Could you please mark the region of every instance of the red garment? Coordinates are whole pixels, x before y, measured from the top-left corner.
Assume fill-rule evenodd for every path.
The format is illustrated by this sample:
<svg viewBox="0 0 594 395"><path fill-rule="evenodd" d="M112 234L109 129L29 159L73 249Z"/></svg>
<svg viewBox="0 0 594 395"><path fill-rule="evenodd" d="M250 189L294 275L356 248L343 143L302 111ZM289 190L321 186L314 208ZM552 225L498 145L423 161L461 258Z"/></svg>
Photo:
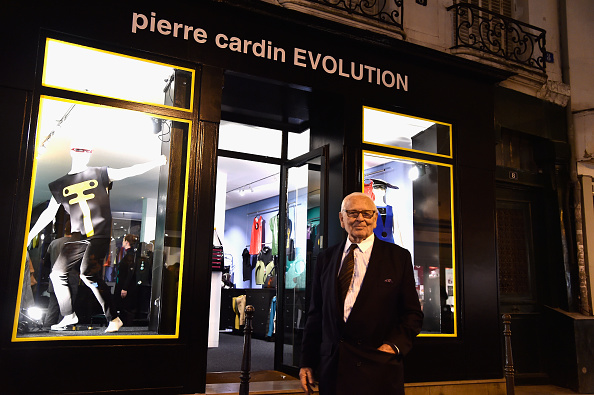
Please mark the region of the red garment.
<svg viewBox="0 0 594 395"><path fill-rule="evenodd" d="M369 181L368 183L366 182L364 182L364 193L369 196L372 200L375 200L375 195L373 191L373 181Z"/></svg>
<svg viewBox="0 0 594 395"><path fill-rule="evenodd" d="M262 225L263 221L261 215L253 219L251 234L250 251L249 251L251 255L255 255L259 253L261 249L262 243Z"/></svg>

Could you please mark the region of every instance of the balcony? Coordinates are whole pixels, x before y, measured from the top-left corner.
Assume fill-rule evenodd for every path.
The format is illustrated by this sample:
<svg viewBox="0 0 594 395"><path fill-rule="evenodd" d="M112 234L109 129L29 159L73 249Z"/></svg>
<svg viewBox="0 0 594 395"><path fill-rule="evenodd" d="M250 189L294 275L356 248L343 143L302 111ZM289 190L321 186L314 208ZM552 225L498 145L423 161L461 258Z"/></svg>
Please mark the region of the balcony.
<svg viewBox="0 0 594 395"><path fill-rule="evenodd" d="M514 62L531 70L546 73L546 31L539 28L490 11L472 4L460 3L447 7L448 11L453 12L454 26L454 45L451 49L462 49L467 48L473 51L477 51L508 62Z"/></svg>
<svg viewBox="0 0 594 395"><path fill-rule="evenodd" d="M273 3L308 14L317 16L337 22L382 34L396 37L401 39L404 37L403 22L403 0L272 0L265 0Z"/></svg>

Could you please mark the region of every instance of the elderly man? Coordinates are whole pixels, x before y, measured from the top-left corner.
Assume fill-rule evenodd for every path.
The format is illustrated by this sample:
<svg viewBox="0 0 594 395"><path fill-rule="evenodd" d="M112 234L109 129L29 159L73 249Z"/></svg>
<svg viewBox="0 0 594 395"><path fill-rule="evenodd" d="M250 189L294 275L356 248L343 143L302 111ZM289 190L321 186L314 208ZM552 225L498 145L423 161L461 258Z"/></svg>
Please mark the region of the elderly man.
<svg viewBox="0 0 594 395"><path fill-rule="evenodd" d="M320 253L315 270L310 306L303 339L300 378L304 393L311 393L314 380L314 370L319 381L320 394L404 394L404 384L402 358L411 349L413 340L421 330L423 315L416 291L410 253L405 249L377 238L373 234L377 219L377 209L373 201L364 193L352 193L344 198L339 215L340 224L348 234L347 240Z"/></svg>

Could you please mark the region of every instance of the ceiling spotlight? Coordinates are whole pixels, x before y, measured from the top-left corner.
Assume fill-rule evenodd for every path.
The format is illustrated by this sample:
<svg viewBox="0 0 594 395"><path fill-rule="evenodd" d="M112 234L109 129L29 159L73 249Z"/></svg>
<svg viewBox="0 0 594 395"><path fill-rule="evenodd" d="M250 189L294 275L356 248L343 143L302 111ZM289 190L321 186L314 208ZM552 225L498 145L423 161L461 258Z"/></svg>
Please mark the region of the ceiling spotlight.
<svg viewBox="0 0 594 395"><path fill-rule="evenodd" d="M408 173L408 176L411 181L415 181L416 180L420 177L426 174L426 164L419 163L413 164Z"/></svg>
<svg viewBox="0 0 594 395"><path fill-rule="evenodd" d="M408 173L408 178L412 181L418 180L420 172L418 167L415 165L413 165L410 169Z"/></svg>

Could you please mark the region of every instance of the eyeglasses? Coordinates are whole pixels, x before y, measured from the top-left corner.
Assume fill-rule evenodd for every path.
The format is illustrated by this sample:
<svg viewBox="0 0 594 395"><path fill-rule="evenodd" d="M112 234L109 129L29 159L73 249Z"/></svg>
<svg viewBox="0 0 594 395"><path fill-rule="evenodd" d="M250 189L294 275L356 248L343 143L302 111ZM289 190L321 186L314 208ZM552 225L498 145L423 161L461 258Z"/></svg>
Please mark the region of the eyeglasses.
<svg viewBox="0 0 594 395"><path fill-rule="evenodd" d="M371 219L375 215L375 211L373 210L360 210L362 211L356 210L345 210L344 212L346 213L349 218L353 218L355 219L359 217L359 215L361 215L366 219Z"/></svg>
<svg viewBox="0 0 594 395"><path fill-rule="evenodd" d="M78 148L72 148L71 150L78 153L92 153L92 150L88 149Z"/></svg>

